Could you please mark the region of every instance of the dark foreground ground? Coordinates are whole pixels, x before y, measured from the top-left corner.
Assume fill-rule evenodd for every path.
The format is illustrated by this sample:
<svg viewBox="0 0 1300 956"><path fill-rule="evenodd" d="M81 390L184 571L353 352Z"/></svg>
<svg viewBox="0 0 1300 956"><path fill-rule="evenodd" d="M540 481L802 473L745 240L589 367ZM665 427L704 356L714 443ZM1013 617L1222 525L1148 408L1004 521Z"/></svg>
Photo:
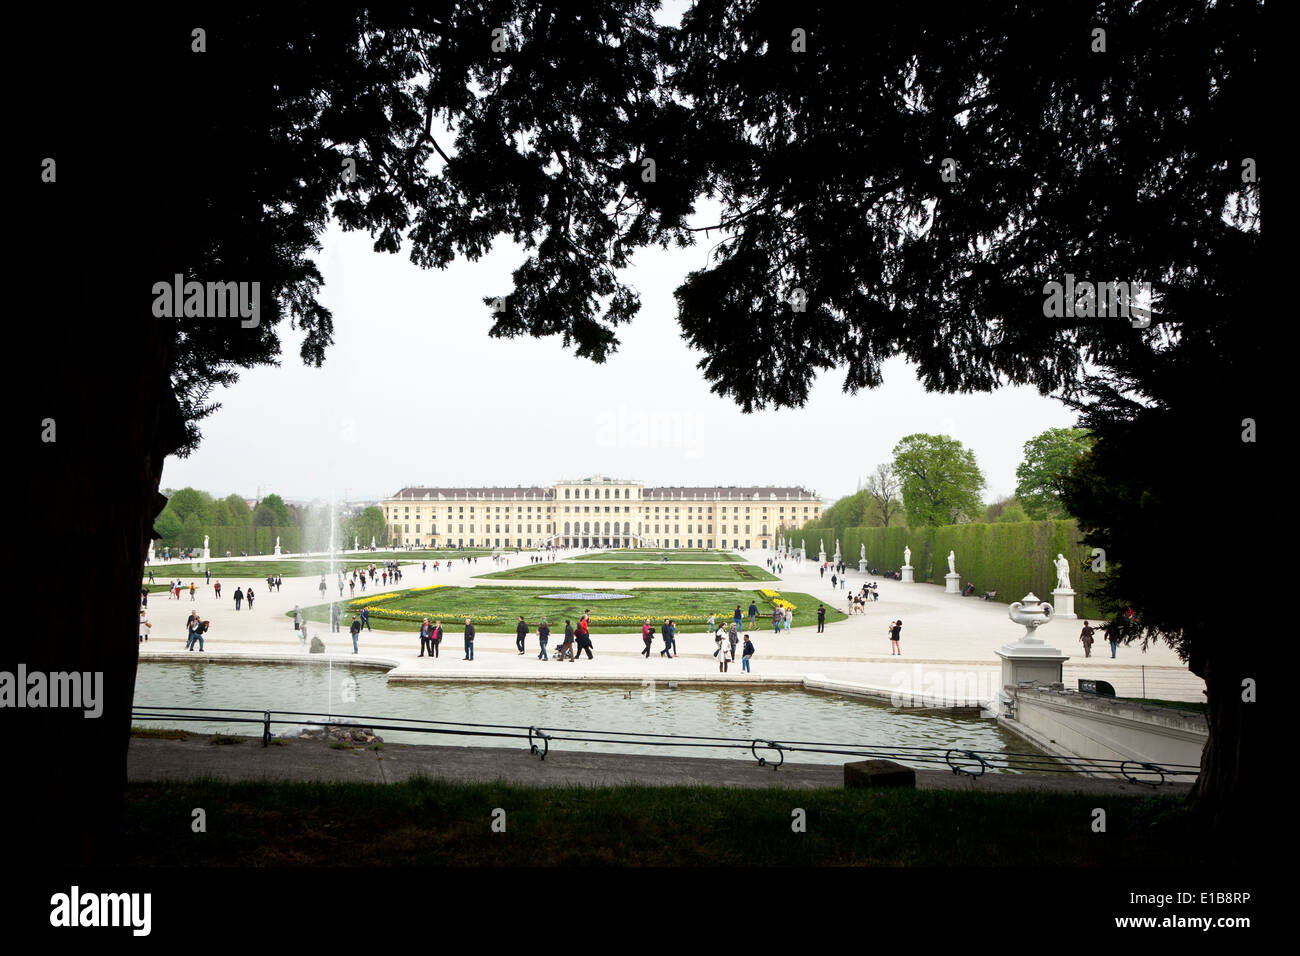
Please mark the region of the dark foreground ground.
<svg viewBox="0 0 1300 956"><path fill-rule="evenodd" d="M974 781L935 771L918 773L918 790L844 790L842 768L788 764L778 772L740 760L617 756L552 752L545 762L520 749L400 746L351 749L324 741L288 741L264 749L257 739L192 736L183 740L133 738L123 841L115 863L149 866L600 865L1176 866L1221 863L1215 841L1202 837L1181 807L1182 788L1152 788L1075 778L987 776Z"/></svg>

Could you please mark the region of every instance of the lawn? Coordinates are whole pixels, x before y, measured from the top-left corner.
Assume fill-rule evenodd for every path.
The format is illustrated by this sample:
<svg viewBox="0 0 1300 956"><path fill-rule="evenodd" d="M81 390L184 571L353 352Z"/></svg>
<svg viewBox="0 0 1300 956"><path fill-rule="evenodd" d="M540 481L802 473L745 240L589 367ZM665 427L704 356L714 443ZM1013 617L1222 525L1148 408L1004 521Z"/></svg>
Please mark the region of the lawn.
<svg viewBox="0 0 1300 956"><path fill-rule="evenodd" d="M666 616L676 620L682 633L705 631L708 614L716 614L719 620L730 621L738 604L746 616L751 599L759 606L758 632L770 628L771 602L759 592L727 588L674 589L635 588L623 591L633 596L626 599L590 601L540 598L542 594L562 592L572 589L554 588L436 586L386 593L344 602L343 609L349 614L368 605L373 626L399 631L416 630L424 616L441 621L450 633L463 626L464 617L471 617L478 631L490 633L513 633L519 616L523 615L533 632L542 616L562 633L565 618L576 623L586 609L591 611L592 632L636 634L647 616L658 627ZM795 605L793 628L815 625L818 600L804 593L779 592L780 597ZM329 603L303 609L310 621L329 622ZM828 623L844 619L845 615L828 607L825 614Z"/></svg>
<svg viewBox="0 0 1300 956"><path fill-rule="evenodd" d="M132 835L111 863L129 866L678 866L801 866L814 865L978 867L1175 867L1209 863L1216 842L1199 834L1177 798L1106 796L1107 828L1100 834L1089 825L1099 798L1083 794L966 792L934 790L755 789L733 790L705 787L522 787L496 783L455 783L420 779L391 784L323 783L138 782L126 786L122 829ZM208 807L207 831L200 840L176 821L189 821L193 807ZM491 808L505 810L505 833L493 830ZM794 807L805 812L806 829L798 833L791 823Z"/></svg>
<svg viewBox="0 0 1300 956"><path fill-rule="evenodd" d="M776 576L765 570L749 564L613 563L541 562L478 575L479 578L570 581L633 582L750 582L779 580Z"/></svg>
<svg viewBox="0 0 1300 956"><path fill-rule="evenodd" d="M728 552L693 550L667 550L616 549L618 550L605 550L578 556L572 559L580 561L646 561L695 562L739 562L745 560L739 556Z"/></svg>
<svg viewBox="0 0 1300 956"><path fill-rule="evenodd" d="M263 579L272 575L286 577L317 577L330 571L329 562L318 558L306 559L283 558L264 561L242 561L218 560L160 566L152 566L156 580L165 591L165 582L169 576L181 578L187 586L190 580L202 585L206 570L210 570L214 578L243 579ZM463 552L431 551L427 552L376 552L358 556L339 557L335 565L336 569L366 568L372 565L381 568L386 561L397 560L401 568L423 561L462 560L467 557L490 557L490 552ZM144 578L147 582L147 569Z"/></svg>

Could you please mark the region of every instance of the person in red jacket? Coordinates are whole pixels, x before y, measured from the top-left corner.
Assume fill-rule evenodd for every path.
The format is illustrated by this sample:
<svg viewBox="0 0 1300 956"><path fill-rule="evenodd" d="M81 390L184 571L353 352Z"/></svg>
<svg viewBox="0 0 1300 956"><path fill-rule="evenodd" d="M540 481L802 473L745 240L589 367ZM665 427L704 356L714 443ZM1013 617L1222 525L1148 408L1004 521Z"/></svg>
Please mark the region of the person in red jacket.
<svg viewBox="0 0 1300 956"><path fill-rule="evenodd" d="M645 646L643 654L647 659L649 658L654 635L654 629L648 617L642 627L642 636Z"/></svg>
<svg viewBox="0 0 1300 956"><path fill-rule="evenodd" d="M577 626L575 636L577 648L574 652L574 661L576 662L585 649L589 659L593 659L592 649L593 647L590 637L588 620L589 612L586 612L580 620Z"/></svg>

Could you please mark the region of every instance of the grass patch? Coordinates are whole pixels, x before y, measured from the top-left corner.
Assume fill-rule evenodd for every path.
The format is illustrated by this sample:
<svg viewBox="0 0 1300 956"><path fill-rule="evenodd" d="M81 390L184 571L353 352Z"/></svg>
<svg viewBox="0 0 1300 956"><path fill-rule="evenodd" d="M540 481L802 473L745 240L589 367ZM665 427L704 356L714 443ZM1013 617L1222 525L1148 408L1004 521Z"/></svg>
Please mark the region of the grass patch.
<svg viewBox="0 0 1300 956"><path fill-rule="evenodd" d="M1145 698L1118 698L1130 702L1164 707L1197 713L1205 713L1206 707L1204 701L1179 701Z"/></svg>
<svg viewBox="0 0 1300 956"><path fill-rule="evenodd" d="M190 733L178 729L164 728L152 728L133 726L131 732L131 737L177 740L189 739Z"/></svg>
<svg viewBox="0 0 1300 956"><path fill-rule="evenodd" d="M416 780L394 784L267 783L206 781L130 783L125 794L124 823L134 835L115 863L131 866L629 866L766 866L857 865L861 866L1172 867L1206 864L1216 842L1196 830L1177 797L1106 797L1107 832L1095 834L1090 825L1097 796L1043 793L984 793L959 791L728 789L700 787L525 787ZM209 807L209 830L200 839L174 824L196 806ZM506 810L506 832L492 832L492 810ZM792 832L793 809L806 812L807 832Z"/></svg>
<svg viewBox="0 0 1300 956"><path fill-rule="evenodd" d="M737 564L629 563L609 563L545 562L486 573L475 576L484 579L509 579L620 582L701 582L776 581L778 577L753 565Z"/></svg>
<svg viewBox="0 0 1300 956"><path fill-rule="evenodd" d="M701 562L740 562L745 560L738 555L728 552L684 550L655 550L622 549L618 550L604 550L594 553L576 556L570 560L602 562L636 561Z"/></svg>
<svg viewBox="0 0 1300 956"><path fill-rule="evenodd" d="M771 602L757 591L728 588L669 589L659 588L628 588L629 598L597 601L546 599L539 596L564 588L490 587L440 587L384 593L343 603L345 628L354 609L369 605L372 628L416 632L424 616L442 621L448 637L454 638L462 631L464 618L472 617L477 631L485 633L514 633L519 615L523 615L533 633L542 616L552 624L553 640L561 636L565 618L577 623L584 610L592 611L592 633L636 633L647 616L658 627L666 616L678 621L680 633L703 632L710 612L720 621L730 621L738 604L747 622L748 605L754 600L759 610L757 631L770 630ZM796 605L792 628L815 626L818 601L809 594L782 591L780 597ZM329 603L302 609L310 622L329 623ZM829 623L845 619L846 615L827 606L825 620Z"/></svg>
<svg viewBox="0 0 1300 956"><path fill-rule="evenodd" d="M213 745L236 745L241 744L247 739L241 736L220 734L215 734L209 742Z"/></svg>

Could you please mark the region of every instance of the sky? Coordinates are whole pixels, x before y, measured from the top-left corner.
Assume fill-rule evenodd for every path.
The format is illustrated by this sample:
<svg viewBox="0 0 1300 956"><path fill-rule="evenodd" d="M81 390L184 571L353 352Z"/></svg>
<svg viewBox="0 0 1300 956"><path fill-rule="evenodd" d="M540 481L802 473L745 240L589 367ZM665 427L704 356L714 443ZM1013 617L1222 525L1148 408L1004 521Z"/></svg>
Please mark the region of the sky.
<svg viewBox="0 0 1300 956"><path fill-rule="evenodd" d="M301 334L283 324L281 365L245 372L235 385L213 396L223 407L201 423L202 444L188 459L168 458L162 488L196 487L222 497L235 492L251 499L274 491L287 499L379 500L405 486L539 485L596 474L643 481L647 485L803 485L829 500L853 493L903 436L917 432L949 434L973 450L987 480L986 502L1013 493L1024 442L1047 428L1074 425L1074 415L1063 404L1024 387L973 395L927 394L903 358L885 364L883 387L852 396L842 392L843 370L822 373L803 408L745 414L731 401L712 394L696 365L701 356L681 340L672 292L689 270L705 266L710 242L682 250L643 250L624 277L641 293L642 312L618 333L622 346L601 366L565 351L560 339L490 339L491 315L481 297L506 294L523 252L506 240L477 262L459 260L443 271L419 269L403 254L375 253L369 235L329 227L317 260L325 279L320 301L334 313L335 340L321 369L306 368L297 356Z"/></svg>

